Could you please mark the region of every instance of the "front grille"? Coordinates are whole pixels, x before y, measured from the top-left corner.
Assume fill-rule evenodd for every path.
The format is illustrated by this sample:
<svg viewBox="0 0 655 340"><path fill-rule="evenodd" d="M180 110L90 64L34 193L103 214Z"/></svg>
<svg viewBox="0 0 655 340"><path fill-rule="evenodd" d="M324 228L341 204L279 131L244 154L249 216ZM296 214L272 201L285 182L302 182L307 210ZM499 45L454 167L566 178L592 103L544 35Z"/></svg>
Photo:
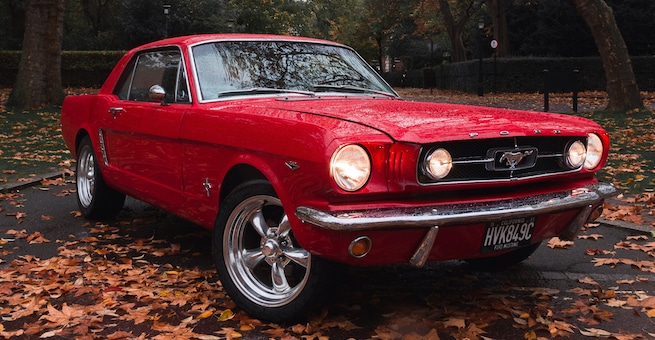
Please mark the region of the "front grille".
<svg viewBox="0 0 655 340"><path fill-rule="evenodd" d="M535 177L553 174L565 173L580 170L570 168L566 163L564 154L567 147L575 141L580 141L586 146L586 138L565 136L557 137L533 137L514 137L483 140L476 140L456 141L430 144L422 147L419 161L423 161L428 153L438 148L446 149L451 155L453 160L453 166L451 171L446 177L439 180L434 180L424 174L421 163L417 167L417 176L420 183L429 184L461 182L498 181Z"/></svg>

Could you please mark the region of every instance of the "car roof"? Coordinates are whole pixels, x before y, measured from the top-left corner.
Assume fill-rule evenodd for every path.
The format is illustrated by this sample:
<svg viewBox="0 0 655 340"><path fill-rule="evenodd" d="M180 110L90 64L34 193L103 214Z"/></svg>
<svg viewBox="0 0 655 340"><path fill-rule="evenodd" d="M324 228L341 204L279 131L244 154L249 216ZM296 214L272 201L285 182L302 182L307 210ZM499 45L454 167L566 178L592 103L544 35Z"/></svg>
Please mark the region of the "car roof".
<svg viewBox="0 0 655 340"><path fill-rule="evenodd" d="M267 34L200 34L196 35L193 35L174 37L156 41L136 47L137 50L146 49L160 46L173 45L178 45L189 46L204 42L215 41L287 41L310 42L343 46L342 44L326 40L304 37Z"/></svg>

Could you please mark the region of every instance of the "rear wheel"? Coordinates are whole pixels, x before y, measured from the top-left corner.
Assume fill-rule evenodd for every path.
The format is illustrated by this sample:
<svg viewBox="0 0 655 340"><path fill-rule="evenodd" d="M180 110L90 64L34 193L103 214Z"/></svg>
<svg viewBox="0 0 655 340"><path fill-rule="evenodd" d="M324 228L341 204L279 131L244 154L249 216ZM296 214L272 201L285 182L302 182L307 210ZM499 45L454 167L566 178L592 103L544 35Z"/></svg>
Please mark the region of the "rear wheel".
<svg viewBox="0 0 655 340"><path fill-rule="evenodd" d="M526 247L520 248L498 256L485 258L467 259L466 262L476 269L490 271L494 271L506 269L506 268L519 263L526 259L530 256L537 250L541 243L539 242Z"/></svg>
<svg viewBox="0 0 655 340"><path fill-rule="evenodd" d="M108 187L104 182L90 138L87 136L82 139L77 150L76 180L78 205L82 213L86 218L93 219L113 218L122 208L125 200L125 195Z"/></svg>
<svg viewBox="0 0 655 340"><path fill-rule="evenodd" d="M295 239L282 205L270 183L259 180L245 183L237 187L225 200L221 206L214 231L213 244L214 258L219 277L226 291L234 301L239 306L251 316L273 322L291 322L306 318L309 311L315 304L326 288L330 271L328 262L313 255L301 247Z"/></svg>

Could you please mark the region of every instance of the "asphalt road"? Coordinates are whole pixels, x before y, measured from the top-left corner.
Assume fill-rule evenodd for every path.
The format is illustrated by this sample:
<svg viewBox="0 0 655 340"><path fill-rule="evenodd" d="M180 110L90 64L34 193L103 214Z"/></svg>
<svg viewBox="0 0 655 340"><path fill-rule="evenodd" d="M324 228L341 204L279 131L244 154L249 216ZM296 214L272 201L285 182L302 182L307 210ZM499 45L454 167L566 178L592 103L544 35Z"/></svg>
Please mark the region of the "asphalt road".
<svg viewBox="0 0 655 340"><path fill-rule="evenodd" d="M439 334L442 339L455 338L480 334L493 339L529 339L536 328L535 336L551 337L561 332L571 339L584 339L589 332L632 335L636 338L652 338L655 333L655 316L647 312L651 309L640 304L655 295L655 273L654 258L646 251L653 240L651 234L604 224L600 224L581 233L585 237L564 248L551 248L544 243L532 257L521 264L503 272L479 272L459 261L431 264L419 270L403 266L364 268L348 268L339 274L342 278L328 302L329 316L323 318L321 333L333 339L393 338L405 334L419 334L428 339L435 320L440 320ZM46 259L57 255L63 243L91 236L89 223L75 213L78 209L72 183L61 186L45 186L37 183L14 191L17 195L0 195L0 237L3 241L0 247L0 269L9 267L13 260L30 256ZM181 249L193 249L194 257L163 257L162 262L185 268L212 269L210 233L141 202L128 198L125 209L113 224L126 227L119 232L133 239L154 237L169 240L181 240ZM15 239L15 230L32 236L37 232L50 242L31 243L26 239ZM245 339L267 339L276 335L252 331L243 333ZM469 327L474 320L476 325L484 325L484 335ZM542 316L552 321L545 322L538 317ZM4 302L0 299L1 315ZM565 330L570 325L570 332Z"/></svg>

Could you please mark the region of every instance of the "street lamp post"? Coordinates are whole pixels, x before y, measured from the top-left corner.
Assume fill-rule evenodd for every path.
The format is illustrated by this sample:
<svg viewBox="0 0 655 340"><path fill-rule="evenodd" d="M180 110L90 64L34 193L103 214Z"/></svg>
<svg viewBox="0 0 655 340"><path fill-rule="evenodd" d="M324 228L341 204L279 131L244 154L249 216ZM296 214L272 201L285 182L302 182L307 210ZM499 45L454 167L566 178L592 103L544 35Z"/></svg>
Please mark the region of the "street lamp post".
<svg viewBox="0 0 655 340"><path fill-rule="evenodd" d="M479 41L479 45L478 49L479 55L479 61L478 84L478 96L482 96L484 95L483 86L483 72L482 49L482 44L483 36L482 36L484 25L484 21L481 17L478 23L479 33L478 31Z"/></svg>
<svg viewBox="0 0 655 340"><path fill-rule="evenodd" d="M168 37L168 16L170 12L171 5L169 4L164 4L163 7L163 11L165 18L165 37Z"/></svg>

